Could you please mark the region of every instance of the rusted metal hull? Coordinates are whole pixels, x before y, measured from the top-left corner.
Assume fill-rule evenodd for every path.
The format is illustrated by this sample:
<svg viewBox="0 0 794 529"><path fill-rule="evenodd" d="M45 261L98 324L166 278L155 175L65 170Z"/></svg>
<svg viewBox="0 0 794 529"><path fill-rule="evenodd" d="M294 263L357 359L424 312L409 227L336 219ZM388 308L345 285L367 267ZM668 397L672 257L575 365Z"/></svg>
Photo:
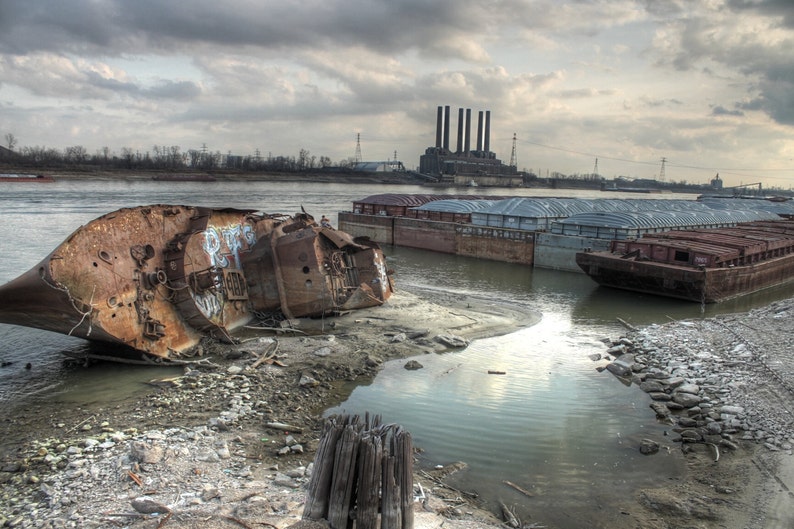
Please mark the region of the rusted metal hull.
<svg viewBox="0 0 794 529"><path fill-rule="evenodd" d="M688 232L680 231L640 238L635 241L613 241L613 252L581 252L576 254L576 261L580 268L600 285L704 303L716 303L794 281L794 223L789 221L748 223L732 228Z"/></svg>
<svg viewBox="0 0 794 529"><path fill-rule="evenodd" d="M354 239L346 233L319 227L309 215L287 216L257 214L251 211L163 205L121 209L101 217L80 228L34 268L0 288L0 322L38 328L93 340L124 345L129 349L162 358L176 358L190 351L205 336L226 337L263 313L281 313L288 318L311 317L378 305L386 301L392 292L382 252L376 244Z"/></svg>

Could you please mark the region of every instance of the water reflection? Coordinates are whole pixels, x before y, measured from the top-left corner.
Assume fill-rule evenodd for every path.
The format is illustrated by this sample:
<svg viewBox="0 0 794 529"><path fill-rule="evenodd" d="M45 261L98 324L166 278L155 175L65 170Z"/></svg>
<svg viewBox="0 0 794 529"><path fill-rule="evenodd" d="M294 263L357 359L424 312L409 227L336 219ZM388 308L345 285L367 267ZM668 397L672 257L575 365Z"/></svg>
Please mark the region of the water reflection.
<svg viewBox="0 0 794 529"><path fill-rule="evenodd" d="M421 356L422 371L405 371L401 362L391 362L371 384L354 388L349 400L336 410L381 413L386 421L403 423L423 450L421 464L431 465L466 460L471 469L450 478L452 484L463 490L477 490L493 509L498 500L522 506L522 519L553 527L616 527L623 501L635 488L676 476L681 464L676 452L641 457L636 447L642 437L660 437L664 427L654 421L646 394L624 386L607 373L598 373L588 355L605 351L601 338L616 337L624 331L617 317L637 325L737 311L794 295L794 286L783 287L703 309L696 304L601 288L584 275L401 248L385 248L391 267L397 271L397 288L419 288L483 297L526 306L528 311L544 315L538 324L508 335L477 341L463 352ZM0 281L8 281L36 264L81 224L117 208L159 203L258 209L273 213L294 213L302 207L315 216L349 210L353 200L380 193L427 193L426 187L253 182L175 183L144 181L103 182L73 180L26 187L0 186L0 219L6 229L2 245L4 265L0 272ZM0 371L0 402L7 403L31 392L65 405L111 401L145 390L144 382L153 377L144 367L99 365L86 370L70 370L62 365L60 351L86 346L83 341L43 331L0 325L0 359L15 362ZM512 195L589 196L575 191L511 190ZM511 481L535 494L529 500L503 482ZM502 194L504 190L476 189L477 194ZM488 375L488 370L505 371L505 375ZM23 369L26 362L35 363L31 372ZM156 376L168 376L159 368Z"/></svg>
<svg viewBox="0 0 794 529"><path fill-rule="evenodd" d="M609 501L613 502L634 487L650 484L655 479L673 478L681 471L681 460L673 453L650 459L639 454L636 440L664 429L650 418L647 395L610 380L610 375L596 372L588 353L603 352L603 344L592 334L574 330L560 313L545 313L540 324L509 335L476 341L463 352L418 357L425 368L416 372L403 369L404 361L390 362L372 384L356 388L346 402L326 413L380 413L388 422L398 422L411 431L416 445L425 451L420 455L420 465L427 467L464 460L470 468L448 478L448 482L459 489L477 492L490 508L498 510L498 501L508 501L519 506L519 513L548 523L569 504L596 508L591 499L592 487L609 483L614 495ZM535 495L529 500L503 482L513 482ZM585 518L568 527L584 527L590 518ZM505 371L505 375L491 375L487 371Z"/></svg>

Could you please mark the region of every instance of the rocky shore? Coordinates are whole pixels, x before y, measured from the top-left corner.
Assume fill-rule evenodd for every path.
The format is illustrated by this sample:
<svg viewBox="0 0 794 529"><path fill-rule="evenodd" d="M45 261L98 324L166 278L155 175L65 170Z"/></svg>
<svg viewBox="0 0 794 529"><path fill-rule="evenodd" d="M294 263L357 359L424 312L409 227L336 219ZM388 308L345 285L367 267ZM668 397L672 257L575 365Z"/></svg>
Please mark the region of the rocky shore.
<svg viewBox="0 0 794 529"><path fill-rule="evenodd" d="M120 405L71 408L31 402L6 403L0 424L0 527L35 528L202 528L323 527L299 521L322 421L320 412L344 399L340 386L346 381L372 378L384 361L447 349L470 340L512 331L535 321L523 310L473 299L424 299L417 293L399 292L386 306L321 322L306 322L297 336L250 336L233 346L208 345L205 356L186 366L183 375L151 381L151 390ZM637 491L630 510L608 526L612 528L789 528L794 526L794 480L792 414L794 408L793 299L745 313L631 329L610 341L595 366L648 394L649 413L670 426L663 438L644 440L635 448L653 458L656 450L682 450L689 469L684 479ZM480 510L443 483L443 476L456 469L416 469L416 528L500 528L502 518Z"/></svg>
<svg viewBox="0 0 794 529"><path fill-rule="evenodd" d="M664 518L658 527L779 528L794 527L794 357L791 353L794 342L794 300L784 300L747 313L726 315L707 319L676 322L633 330L612 343L605 356L607 370L625 382L635 384L649 395L657 419L670 425L669 437L661 440L645 439L639 448L643 453L652 454L662 447L683 450L689 464L690 480L663 489L638 491L640 505Z"/></svg>

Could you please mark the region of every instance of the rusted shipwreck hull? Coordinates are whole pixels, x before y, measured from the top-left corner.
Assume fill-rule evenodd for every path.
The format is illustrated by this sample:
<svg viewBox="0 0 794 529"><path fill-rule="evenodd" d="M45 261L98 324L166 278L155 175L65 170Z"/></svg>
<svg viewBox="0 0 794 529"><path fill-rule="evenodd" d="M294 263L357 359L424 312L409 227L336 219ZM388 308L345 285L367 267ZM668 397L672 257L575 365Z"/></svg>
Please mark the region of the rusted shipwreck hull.
<svg viewBox="0 0 794 529"><path fill-rule="evenodd" d="M778 285L794 280L794 221L760 221L740 224L731 228L723 228L666 232L633 240L612 240L610 252L581 252L576 254L576 261L582 270L598 283L605 286L705 303L716 303Z"/></svg>
<svg viewBox="0 0 794 529"><path fill-rule="evenodd" d="M190 352L204 336L226 337L263 314L277 314L289 318L314 317L384 304L393 290L380 247L365 239L353 239L349 234L319 226L306 214L292 216L259 214L253 211L166 205L151 205L119 210L105 215L80 228L34 268L0 288L0 322L48 330L92 340L126 346L110 348L116 357L145 352L144 357L174 359Z"/></svg>

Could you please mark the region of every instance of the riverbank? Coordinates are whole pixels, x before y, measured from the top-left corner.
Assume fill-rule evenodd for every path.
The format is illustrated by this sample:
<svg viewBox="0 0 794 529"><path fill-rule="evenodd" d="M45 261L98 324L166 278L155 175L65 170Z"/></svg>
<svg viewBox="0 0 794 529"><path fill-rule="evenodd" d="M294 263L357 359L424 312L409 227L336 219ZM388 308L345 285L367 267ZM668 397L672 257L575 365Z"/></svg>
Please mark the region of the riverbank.
<svg viewBox="0 0 794 529"><path fill-rule="evenodd" d="M300 519L304 495L323 420L320 413L347 398L340 386L349 381L369 381L387 360L441 352L463 346L471 340L505 333L533 324L540 317L524 309L441 293L426 297L400 290L385 306L323 320L301 320L296 335L259 336L253 329L237 346L207 345L204 356L185 368L184 375L152 381L151 391L111 407L55 407L39 401L7 403L0 426L0 484L0 527L156 527L172 512L174 527L221 529L227 527L288 526ZM435 481L436 470L427 468L427 475L417 479L425 496L417 505L417 529L437 527L450 516L466 528L497 523L493 516L456 500L459 494Z"/></svg>
<svg viewBox="0 0 794 529"><path fill-rule="evenodd" d="M345 400L340 386L348 380L368 381L385 361L448 350L453 345L531 325L539 317L523 309L450 294L399 291L386 306L333 319L300 322L307 335L258 337L253 333L237 346L213 346L180 376L152 381L151 391L113 407L54 408L46 403L20 402L6 408L0 427L2 458L0 465L0 527L174 527L222 529L237 527L288 527L298 521L325 408ZM747 313L651 326L614 337L594 366L603 370L604 383L615 383L612 364L628 366L620 381L636 384L652 397L649 417L669 409L660 419L670 426L666 436L637 445L636 450L682 450L688 466L686 477L635 492L618 511L593 513L592 527L665 529L677 527L720 528L790 528L794 522L791 414L794 402L790 389L794 370L788 353L794 340L790 324L794 300L785 300ZM416 502L416 529L498 527L497 516L478 510L475 499L443 486L443 476L462 465L443 469L414 469L424 498ZM545 525L542 520L525 520L528 527Z"/></svg>
<svg viewBox="0 0 794 529"><path fill-rule="evenodd" d="M682 450L688 467L687 479L658 488L637 491L636 500L645 512L638 527L649 528L689 527L739 529L752 528L781 529L794 527L794 360L791 354L794 337L791 320L794 315L794 300L788 299L746 313L722 315L709 319L674 322L633 330L611 344L605 359L606 369L626 383L635 384L652 398L650 406L659 421L670 426L663 439L645 439L640 449L651 455L659 450Z"/></svg>
<svg viewBox="0 0 794 529"><path fill-rule="evenodd" d="M386 171L376 172L345 170L320 170L297 172L264 171L258 172L250 171L189 171L104 169L92 167L80 167L72 170L61 168L44 169L40 168L33 169L22 167L0 165L0 172L15 173L29 173L34 172L56 180L142 181L151 181L154 186L163 183L172 183L177 178L183 181L214 182L297 182L320 183L363 184L419 185L426 183L426 179L414 173L401 171Z"/></svg>

